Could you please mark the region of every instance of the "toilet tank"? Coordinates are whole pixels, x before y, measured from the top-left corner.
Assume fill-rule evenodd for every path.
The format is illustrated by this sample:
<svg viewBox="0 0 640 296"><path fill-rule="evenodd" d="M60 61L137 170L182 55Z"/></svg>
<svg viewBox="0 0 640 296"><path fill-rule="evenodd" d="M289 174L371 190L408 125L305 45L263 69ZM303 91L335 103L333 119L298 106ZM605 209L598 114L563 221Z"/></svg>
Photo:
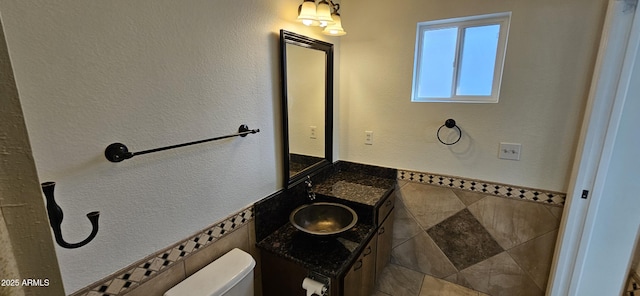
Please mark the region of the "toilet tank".
<svg viewBox="0 0 640 296"><path fill-rule="evenodd" d="M255 262L251 255L237 248L235 248L195 273L166 292L163 296L253 296L253 270L255 266Z"/></svg>

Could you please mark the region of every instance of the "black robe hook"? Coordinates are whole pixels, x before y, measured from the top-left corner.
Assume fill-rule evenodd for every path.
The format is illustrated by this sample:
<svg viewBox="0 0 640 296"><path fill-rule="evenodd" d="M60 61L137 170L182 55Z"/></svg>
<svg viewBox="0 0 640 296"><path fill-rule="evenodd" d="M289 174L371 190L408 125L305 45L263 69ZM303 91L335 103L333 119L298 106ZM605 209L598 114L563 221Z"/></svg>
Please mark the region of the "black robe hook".
<svg viewBox="0 0 640 296"><path fill-rule="evenodd" d="M55 201L54 194L55 182L46 182L41 184L42 189L47 201L47 210L50 224L53 230L56 242L62 247L71 249L81 247L87 244L94 239L98 231L98 225L99 211L89 212L87 216L91 223L93 228L91 234L83 241L76 243L68 243L62 238L61 225L63 218L63 214L62 210Z"/></svg>

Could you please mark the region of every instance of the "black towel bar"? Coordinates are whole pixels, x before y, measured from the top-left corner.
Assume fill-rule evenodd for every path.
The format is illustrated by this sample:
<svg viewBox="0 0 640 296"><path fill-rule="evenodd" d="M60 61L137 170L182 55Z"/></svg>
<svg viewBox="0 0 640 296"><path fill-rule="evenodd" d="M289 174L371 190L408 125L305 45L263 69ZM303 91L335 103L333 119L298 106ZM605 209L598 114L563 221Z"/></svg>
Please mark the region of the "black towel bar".
<svg viewBox="0 0 640 296"><path fill-rule="evenodd" d="M105 158L111 162L120 162L126 159L132 158L134 156L156 152L187 146L223 139L238 136L245 137L249 134L254 134L259 132L261 130L257 129L250 130L247 125L243 124L238 128L238 133L234 134L217 137L196 141L180 144L168 146L152 149L136 152L129 152L127 146L121 143L113 143L108 146L105 150Z"/></svg>

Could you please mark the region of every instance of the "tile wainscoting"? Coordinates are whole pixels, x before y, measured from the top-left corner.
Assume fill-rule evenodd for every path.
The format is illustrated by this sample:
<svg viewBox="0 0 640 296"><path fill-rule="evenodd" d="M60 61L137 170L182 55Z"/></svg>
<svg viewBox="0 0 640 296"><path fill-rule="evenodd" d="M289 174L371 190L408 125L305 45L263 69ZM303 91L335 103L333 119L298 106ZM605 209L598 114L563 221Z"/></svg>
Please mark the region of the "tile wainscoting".
<svg viewBox="0 0 640 296"><path fill-rule="evenodd" d="M128 266L113 274L70 295L73 296L111 296L124 295L128 296L145 295L162 295L165 291L233 248L237 247L248 252L255 258L258 264L255 269L256 282L260 282L260 261L255 249L256 237L254 206L251 205L181 241ZM541 203L554 206L564 206L566 194L557 192L541 190L451 176L405 170L398 169L397 174L397 180L433 185L504 197ZM261 294L259 285L256 285L257 296ZM347 163L341 165L358 165Z"/></svg>
<svg viewBox="0 0 640 296"><path fill-rule="evenodd" d="M254 213L253 206L249 206L206 228L188 238L143 259L111 275L70 295L73 296L106 296L125 295L129 296L146 295L161 295L167 290L235 247L250 253L255 259L257 255L255 248L255 238ZM259 278L259 265L257 264L254 275Z"/></svg>
<svg viewBox="0 0 640 296"><path fill-rule="evenodd" d="M486 194L529 201L538 202L551 205L563 206L565 202L566 197L565 193L536 189L505 184L488 182L480 180L468 179L455 176L440 175L426 172L420 172L398 169L398 174L397 179L407 181L434 185L451 188L459 189Z"/></svg>

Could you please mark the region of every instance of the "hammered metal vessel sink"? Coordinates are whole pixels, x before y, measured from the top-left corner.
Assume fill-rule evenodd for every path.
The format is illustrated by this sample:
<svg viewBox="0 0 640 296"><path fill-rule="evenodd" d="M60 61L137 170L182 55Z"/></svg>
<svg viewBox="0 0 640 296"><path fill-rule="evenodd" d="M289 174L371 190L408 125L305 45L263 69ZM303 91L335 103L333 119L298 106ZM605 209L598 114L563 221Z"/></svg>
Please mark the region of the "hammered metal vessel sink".
<svg viewBox="0 0 640 296"><path fill-rule="evenodd" d="M306 233L314 235L323 236L338 234L348 230L356 224L358 217L354 210L344 205L336 203L320 202L301 206L294 210L290 215L290 221L294 227Z"/></svg>

